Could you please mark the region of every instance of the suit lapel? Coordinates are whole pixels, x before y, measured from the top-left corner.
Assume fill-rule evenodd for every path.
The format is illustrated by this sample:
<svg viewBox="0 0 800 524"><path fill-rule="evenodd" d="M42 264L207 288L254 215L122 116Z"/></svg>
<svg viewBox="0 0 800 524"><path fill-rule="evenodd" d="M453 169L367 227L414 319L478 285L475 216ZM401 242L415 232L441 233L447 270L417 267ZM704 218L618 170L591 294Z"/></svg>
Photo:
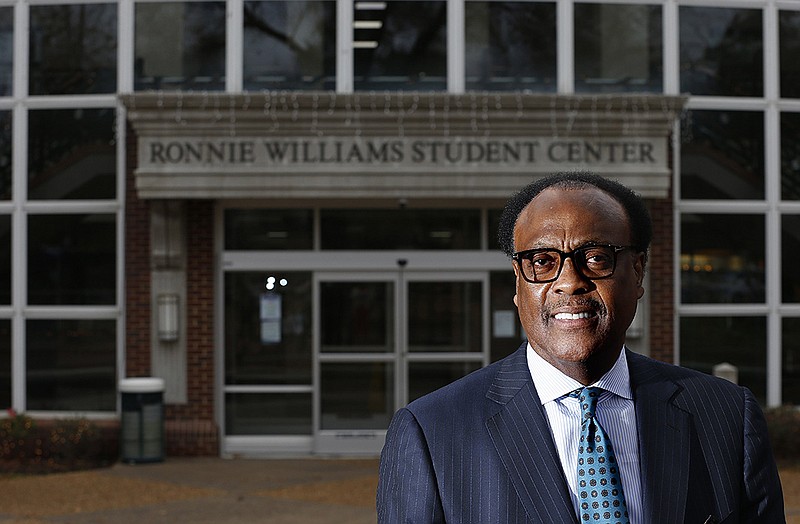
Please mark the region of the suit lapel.
<svg viewBox="0 0 800 524"><path fill-rule="evenodd" d="M660 376L655 367L646 359L629 351L627 355L635 404L639 442L643 517L645 522L656 524L663 523L683 522L686 505L690 463L691 443L691 422L690 415L673 404L672 399L681 390L679 385Z"/></svg>
<svg viewBox="0 0 800 524"><path fill-rule="evenodd" d="M525 510L534 522L548 523L557 522L564 523L577 522L566 482L543 408L534 387L527 364L525 344L518 351L504 361L487 394L487 398L498 404L498 411L486 421L489 434Z"/></svg>

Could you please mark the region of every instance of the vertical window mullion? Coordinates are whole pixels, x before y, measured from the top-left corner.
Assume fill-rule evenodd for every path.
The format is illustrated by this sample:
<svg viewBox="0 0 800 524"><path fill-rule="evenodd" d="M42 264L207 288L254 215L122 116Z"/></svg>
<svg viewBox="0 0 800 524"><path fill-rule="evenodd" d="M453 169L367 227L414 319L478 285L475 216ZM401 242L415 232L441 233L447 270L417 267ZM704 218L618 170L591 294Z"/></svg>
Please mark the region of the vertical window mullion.
<svg viewBox="0 0 800 524"><path fill-rule="evenodd" d="M353 0L337 0L336 69L336 91L340 93L352 93L354 89L353 36Z"/></svg>
<svg viewBox="0 0 800 524"><path fill-rule="evenodd" d="M462 94L465 90L465 0L448 0L447 4L447 55L448 89L449 93Z"/></svg>
<svg viewBox="0 0 800 524"><path fill-rule="evenodd" d="M230 93L234 93L242 91L243 87L243 36L244 28L243 21L244 17L243 10L243 0L228 0L226 7L227 14L226 47L226 91Z"/></svg>
<svg viewBox="0 0 800 524"><path fill-rule="evenodd" d="M663 53L664 67L664 93L670 95L676 95L680 93L679 64L679 30L678 7L677 2L666 2L662 9L663 23L663 43L664 49ZM678 170L674 170L677 181Z"/></svg>
<svg viewBox="0 0 800 524"><path fill-rule="evenodd" d="M560 94L574 94L574 15L573 0L558 0L556 17L557 25L557 92Z"/></svg>

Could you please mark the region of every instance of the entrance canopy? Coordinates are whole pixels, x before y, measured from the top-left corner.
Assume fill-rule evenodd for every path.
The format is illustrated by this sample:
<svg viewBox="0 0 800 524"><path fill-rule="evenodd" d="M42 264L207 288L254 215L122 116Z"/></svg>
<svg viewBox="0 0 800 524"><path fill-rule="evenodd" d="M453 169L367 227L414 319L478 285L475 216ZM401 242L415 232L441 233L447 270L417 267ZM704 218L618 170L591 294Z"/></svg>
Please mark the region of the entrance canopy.
<svg viewBox="0 0 800 524"><path fill-rule="evenodd" d="M657 95L550 95L515 93L473 93L461 94L406 92L393 93L265 92L240 94L148 92L122 96L129 120L138 136L136 183L139 198L183 199L188 198L496 198L503 199L538 176L558 171L591 170L626 184L646 198L666 197L670 186L669 139L686 98Z"/></svg>

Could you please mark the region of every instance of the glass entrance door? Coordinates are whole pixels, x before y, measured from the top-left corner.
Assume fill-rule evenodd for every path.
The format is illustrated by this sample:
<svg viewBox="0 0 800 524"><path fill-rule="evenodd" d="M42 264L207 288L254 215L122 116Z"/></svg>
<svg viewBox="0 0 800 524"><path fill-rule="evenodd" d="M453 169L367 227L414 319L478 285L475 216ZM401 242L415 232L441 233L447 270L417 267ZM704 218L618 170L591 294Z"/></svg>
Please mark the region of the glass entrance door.
<svg viewBox="0 0 800 524"><path fill-rule="evenodd" d="M380 451L391 416L399 407L480 367L488 361L487 297L488 281L486 272L413 272L400 270L392 272L352 273L345 272L317 273L314 278L318 296L315 312L315 372L317 380L314 420L314 448L319 453L376 453Z"/></svg>

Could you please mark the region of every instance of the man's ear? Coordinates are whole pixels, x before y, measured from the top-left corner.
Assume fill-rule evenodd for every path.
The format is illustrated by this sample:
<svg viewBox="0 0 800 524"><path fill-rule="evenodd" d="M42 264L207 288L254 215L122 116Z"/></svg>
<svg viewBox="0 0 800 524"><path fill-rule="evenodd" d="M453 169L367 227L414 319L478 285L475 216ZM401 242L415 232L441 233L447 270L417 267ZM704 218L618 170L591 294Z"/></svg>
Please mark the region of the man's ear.
<svg viewBox="0 0 800 524"><path fill-rule="evenodd" d="M516 307L518 307L517 295L518 293L519 280L518 267L516 263L512 262L512 266L515 276L515 293L513 297L513 302Z"/></svg>
<svg viewBox="0 0 800 524"><path fill-rule="evenodd" d="M636 274L637 280L637 284L638 298L640 298L644 295L645 291L643 285L644 280L647 257L645 253L638 253L634 262L634 270Z"/></svg>

